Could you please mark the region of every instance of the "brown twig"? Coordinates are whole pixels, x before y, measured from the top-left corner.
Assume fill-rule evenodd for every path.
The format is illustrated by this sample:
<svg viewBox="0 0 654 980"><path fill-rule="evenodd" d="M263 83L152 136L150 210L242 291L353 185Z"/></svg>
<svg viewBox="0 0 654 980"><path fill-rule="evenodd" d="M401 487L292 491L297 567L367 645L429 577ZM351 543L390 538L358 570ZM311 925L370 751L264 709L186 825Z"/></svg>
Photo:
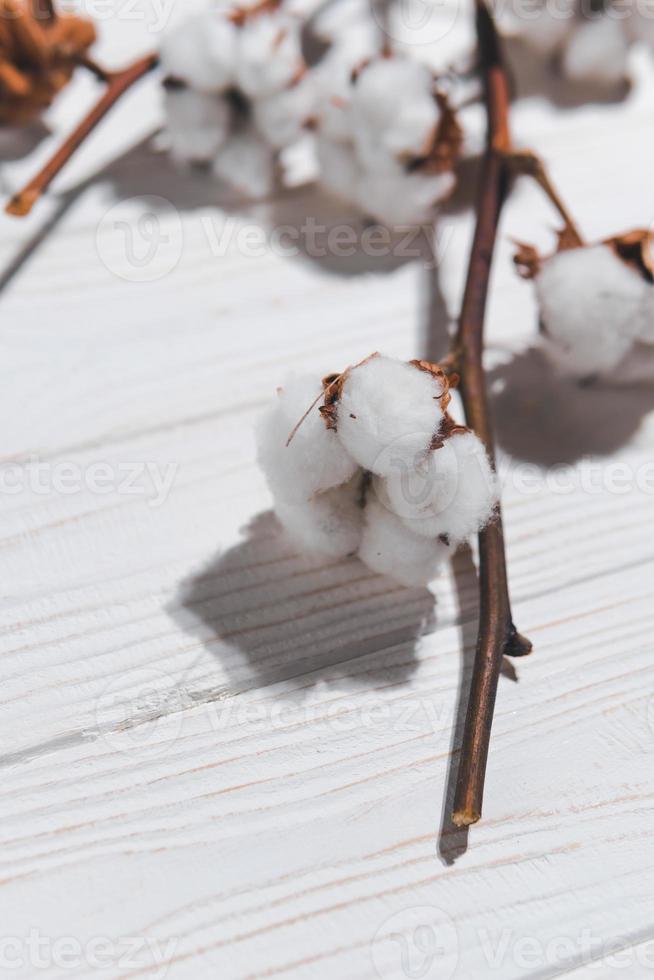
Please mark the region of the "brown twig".
<svg viewBox="0 0 654 980"><path fill-rule="evenodd" d="M510 183L509 84L499 39L491 16L483 0L477 0L476 19L488 122L488 142L481 175L476 227L469 263L468 274L455 348L461 372L461 392L468 423L482 440L494 464L495 458L494 444L483 365L484 325L486 302L493 254L500 214ZM461 827L471 825L480 819L491 728L499 676L504 655L521 656L530 652L532 644L518 633L513 623L509 595L501 513L499 507L495 518L479 535L480 618L477 648L460 758L460 766L454 802L453 823Z"/></svg>
<svg viewBox="0 0 654 980"><path fill-rule="evenodd" d="M564 228L562 233L571 248L582 246L584 242L576 224L553 183L542 160L534 152L527 150L509 151L509 159L516 173L520 175L529 176L538 184L557 211L564 222Z"/></svg>
<svg viewBox="0 0 654 980"><path fill-rule="evenodd" d="M158 56L154 53L141 58L123 70L106 74L107 89L101 98L59 149L37 175L19 192L12 197L6 207L6 212L16 216L23 216L28 214L40 196L49 186L76 150L127 90L158 64Z"/></svg>

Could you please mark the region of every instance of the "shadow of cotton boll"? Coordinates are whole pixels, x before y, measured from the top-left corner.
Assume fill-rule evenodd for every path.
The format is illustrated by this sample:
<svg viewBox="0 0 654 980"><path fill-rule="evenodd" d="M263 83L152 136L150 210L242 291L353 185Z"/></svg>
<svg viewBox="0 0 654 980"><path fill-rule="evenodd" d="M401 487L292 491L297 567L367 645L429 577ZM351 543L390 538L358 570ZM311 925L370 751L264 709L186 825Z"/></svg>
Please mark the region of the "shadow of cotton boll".
<svg viewBox="0 0 654 980"><path fill-rule="evenodd" d="M574 108L592 103L603 104L613 104L621 102L628 96L631 86L629 80L625 79L613 85L576 81L571 80L563 75L553 59L535 53L532 47L519 38L514 37L505 39L505 49L514 80L514 89L520 99L532 97L545 97L554 105L561 108Z"/></svg>
<svg viewBox="0 0 654 980"><path fill-rule="evenodd" d="M296 554L273 514L268 512L253 519L240 543L217 557L199 573L187 581L170 612L188 632L200 638L207 649L218 658L229 675L231 694L321 670L320 681L346 679L366 687L382 679L398 685L408 680L416 667L415 650L418 638L432 627L434 596L425 589L407 589L371 572L356 558L334 561ZM365 664L356 664L365 655Z"/></svg>
<svg viewBox="0 0 654 980"><path fill-rule="evenodd" d="M536 347L521 354L508 364L496 369L491 376L493 407L499 441L503 449L515 458L544 465L572 463L584 457L609 455L626 444L634 436L646 414L654 408L654 388L645 386L613 387L600 383L586 384L559 376Z"/></svg>

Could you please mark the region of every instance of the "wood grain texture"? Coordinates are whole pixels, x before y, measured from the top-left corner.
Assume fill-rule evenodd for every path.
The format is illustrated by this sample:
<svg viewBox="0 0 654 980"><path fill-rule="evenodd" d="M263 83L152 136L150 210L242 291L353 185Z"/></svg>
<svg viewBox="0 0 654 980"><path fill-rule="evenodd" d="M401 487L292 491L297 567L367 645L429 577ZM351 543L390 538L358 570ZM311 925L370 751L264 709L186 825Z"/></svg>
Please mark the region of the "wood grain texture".
<svg viewBox="0 0 654 980"><path fill-rule="evenodd" d="M419 262L284 256L269 245L246 255L237 229L300 226L307 215L335 217L334 207L309 187L281 193L263 206L240 208L202 178L178 176L145 140L158 122L155 79L146 81L94 137L28 222L0 220L1 583L0 975L23 977L311 978L349 980L432 978L638 978L652 975L654 668L651 657L654 487L652 392L579 390L551 377L534 351L535 317L530 288L511 271L511 236L547 246L555 218L534 188L520 183L503 222L490 306L489 352L504 483L509 566L517 623L535 643L535 655L501 677L483 820L467 840L442 820L475 638L477 608L474 557L463 552L429 591L401 589L352 561L328 564L295 555L279 533L255 459L251 427L261 407L290 370L335 371L377 349L408 358L423 351L429 310L458 307L472 222L468 209L447 212L439 225L440 294ZM598 237L648 222L652 163L643 149L654 91L653 66L639 53L633 62L637 83L624 103L561 109L536 96L516 103L513 126L521 142L543 153L585 234ZM18 187L93 95L93 83L80 78L52 113L53 136L24 153L29 137L2 136L2 185ZM134 282L118 221L137 221L144 195L158 196L159 232L180 246L173 269L164 246L149 266L160 278ZM147 21L129 21L116 3L103 32L103 59L116 66L150 47L157 4L142 2ZM113 475L101 493L88 484L100 463ZM28 949L30 929L46 940L38 964ZM104 967L92 958L101 938L108 940ZM55 941L76 942L66 961ZM452 35L466 41L464 17ZM151 476L171 478L164 493Z"/></svg>

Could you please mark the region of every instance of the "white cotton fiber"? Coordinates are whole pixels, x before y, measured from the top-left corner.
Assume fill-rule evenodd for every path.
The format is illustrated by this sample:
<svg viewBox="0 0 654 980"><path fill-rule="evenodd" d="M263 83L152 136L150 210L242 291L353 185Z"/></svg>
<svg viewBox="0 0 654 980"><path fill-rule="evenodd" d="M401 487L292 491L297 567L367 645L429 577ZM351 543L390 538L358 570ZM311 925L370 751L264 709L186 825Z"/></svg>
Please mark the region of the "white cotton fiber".
<svg viewBox="0 0 654 980"><path fill-rule="evenodd" d="M420 224L430 220L434 207L452 193L456 182L455 176L449 172L430 176L398 170L395 174L377 174L365 173L359 177L356 187L356 203L363 212L391 228L400 229L408 225Z"/></svg>
<svg viewBox="0 0 654 980"><path fill-rule="evenodd" d="M386 575L407 586L426 585L434 578L451 553L451 549L441 542L416 535L409 530L391 510L385 507L373 494L369 494L364 512L364 522L359 557L369 568L380 574Z"/></svg>
<svg viewBox="0 0 654 980"><path fill-rule="evenodd" d="M433 451L413 469L398 467L388 475L385 481L375 480L374 488L383 503L394 511L408 528L416 534L432 538L446 535L454 545L464 541L484 527L491 517L498 497L497 482L482 443L473 432L452 435L445 441L442 447Z"/></svg>
<svg viewBox="0 0 654 980"><path fill-rule="evenodd" d="M354 199L360 176L360 170L352 145L341 143L319 134L316 141L317 157L321 175L321 184L331 193L352 203L356 203Z"/></svg>
<svg viewBox="0 0 654 980"><path fill-rule="evenodd" d="M583 377L613 371L630 348L639 330L641 309L650 288L639 272L617 257L607 244L590 247L563 251L544 261L535 281L543 329L543 346L548 356L563 373L578 377Z"/></svg>
<svg viewBox="0 0 654 980"><path fill-rule="evenodd" d="M273 150L253 128L247 127L232 134L214 163L214 173L242 195L254 199L263 198L273 191L275 180L275 155Z"/></svg>
<svg viewBox="0 0 654 980"><path fill-rule="evenodd" d="M329 139L345 142L351 141L353 132L350 108L353 91L353 73L373 55L375 49L369 42L369 38L356 34L351 37L347 36L332 47L314 70L317 96L317 113L320 132Z"/></svg>
<svg viewBox="0 0 654 980"><path fill-rule="evenodd" d="M275 502L275 512L291 540L300 551L335 558L340 558L356 554L360 544L363 524L363 512L360 499L362 475L358 473L347 484L328 490L302 502L288 502L279 498Z"/></svg>
<svg viewBox="0 0 654 980"><path fill-rule="evenodd" d="M375 356L348 373L337 407L337 428L338 438L345 450L358 464L374 473L384 477L400 462L413 467L419 458L427 452L434 433L438 431L443 415L439 400L443 392L442 383L417 367L382 356Z"/></svg>
<svg viewBox="0 0 654 980"><path fill-rule="evenodd" d="M254 118L255 126L271 146L280 149L290 145L298 140L306 123L311 119L315 106L315 92L312 76L308 75L298 83L280 92L258 100L254 104Z"/></svg>
<svg viewBox="0 0 654 980"><path fill-rule="evenodd" d="M170 88L165 90L165 105L167 120L167 133L170 143L170 152L173 158L180 162L201 163L211 161L228 137L231 118L231 110L225 99L218 95L199 92L188 88Z"/></svg>
<svg viewBox="0 0 654 980"><path fill-rule="evenodd" d="M563 54L562 67L564 73L570 80L607 86L617 85L625 78L627 71L628 42L621 22L606 14L593 20L581 22L572 35Z"/></svg>
<svg viewBox="0 0 654 980"><path fill-rule="evenodd" d="M165 76L177 79L186 83L197 91L214 93L223 91L233 82L236 51L236 27L218 11L209 11L191 17L177 26L163 39L160 49L161 65Z"/></svg>
<svg viewBox="0 0 654 980"><path fill-rule="evenodd" d="M300 44L300 29L298 21L280 12L258 15L248 19L238 33L237 44L236 76L238 85L245 94L254 98L267 97L284 89L297 77L303 66Z"/></svg>
<svg viewBox="0 0 654 980"><path fill-rule="evenodd" d="M353 134L358 157L365 166L374 172L384 167L386 157L401 163L426 155L430 149L440 118L440 110L433 95L433 76L426 66L402 56L386 59L377 59L363 69L354 84L351 110Z"/></svg>
<svg viewBox="0 0 654 980"><path fill-rule="evenodd" d="M323 391L321 382L312 376L303 376L288 380L278 394L274 403L261 419L257 429L258 458L274 496L285 501L303 503L315 494L343 484L351 480L358 468L356 463L345 451L335 432L327 428L316 404L295 434L290 445L286 445L289 435L314 401Z"/></svg>

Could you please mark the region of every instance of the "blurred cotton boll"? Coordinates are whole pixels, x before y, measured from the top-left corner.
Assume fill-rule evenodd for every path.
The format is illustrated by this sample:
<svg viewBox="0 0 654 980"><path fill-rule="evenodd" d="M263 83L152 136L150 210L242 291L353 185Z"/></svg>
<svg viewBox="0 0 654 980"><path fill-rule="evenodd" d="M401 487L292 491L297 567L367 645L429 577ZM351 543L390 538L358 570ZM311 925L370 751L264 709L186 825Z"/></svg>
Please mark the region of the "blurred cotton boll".
<svg viewBox="0 0 654 980"><path fill-rule="evenodd" d="M609 375L617 369L641 334L651 336L652 298L653 288L637 270L618 257L609 244L566 250L543 261L541 269L535 278L536 293L540 309L543 343L546 354L561 372L581 378L597 375Z"/></svg>

